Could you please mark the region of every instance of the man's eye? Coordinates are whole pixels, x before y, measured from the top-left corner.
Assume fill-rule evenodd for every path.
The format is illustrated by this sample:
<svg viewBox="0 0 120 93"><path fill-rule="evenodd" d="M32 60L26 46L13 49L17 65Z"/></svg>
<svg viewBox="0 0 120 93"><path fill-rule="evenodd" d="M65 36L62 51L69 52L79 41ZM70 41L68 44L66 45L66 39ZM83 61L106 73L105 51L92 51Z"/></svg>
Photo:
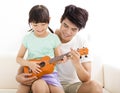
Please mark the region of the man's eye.
<svg viewBox="0 0 120 93"><path fill-rule="evenodd" d="M64 26L66 29L68 27L65 23Z"/></svg>
<svg viewBox="0 0 120 93"><path fill-rule="evenodd" d="M78 30L76 29L72 29L73 32L76 32Z"/></svg>

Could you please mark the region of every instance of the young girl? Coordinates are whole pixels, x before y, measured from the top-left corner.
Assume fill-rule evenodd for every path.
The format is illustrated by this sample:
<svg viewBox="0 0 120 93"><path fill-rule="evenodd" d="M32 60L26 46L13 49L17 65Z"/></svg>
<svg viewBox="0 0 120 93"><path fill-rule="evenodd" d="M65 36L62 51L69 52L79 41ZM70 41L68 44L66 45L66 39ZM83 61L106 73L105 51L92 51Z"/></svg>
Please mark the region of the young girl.
<svg viewBox="0 0 120 93"><path fill-rule="evenodd" d="M55 56L59 56L60 55L60 51L59 48L61 43L60 42L59 37L58 39L57 35L53 34L48 31L47 30L50 18L49 16L49 12L47 8L45 6L41 5L37 5L33 7L32 8L29 13L29 19L28 21L31 28L31 32L26 35L23 39L23 41L20 49L16 58L17 62L22 66L28 66L34 73L38 73L42 70L40 70L40 67L37 63L33 62L28 61L31 59L38 59L47 55L47 56L51 57L51 58ZM17 93L29 93L31 88L33 93L64 93L64 92L58 79L56 70L55 69L53 73L44 75L40 78L33 82L32 86L28 86L21 84L20 85L17 91ZM27 60L24 59L24 56L26 52L27 50L28 52ZM43 85L44 82L44 87Z"/></svg>

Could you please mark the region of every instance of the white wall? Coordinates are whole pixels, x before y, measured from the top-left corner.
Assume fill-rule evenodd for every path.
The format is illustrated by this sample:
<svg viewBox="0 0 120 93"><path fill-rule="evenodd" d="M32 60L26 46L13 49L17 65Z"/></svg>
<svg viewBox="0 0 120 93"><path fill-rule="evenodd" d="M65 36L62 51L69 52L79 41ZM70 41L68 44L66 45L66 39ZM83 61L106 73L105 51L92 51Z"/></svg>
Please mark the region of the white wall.
<svg viewBox="0 0 120 93"><path fill-rule="evenodd" d="M69 4L74 4L81 7L86 8L89 12L89 20L84 31L87 35L88 33L88 38L90 42L92 51L94 56L97 55L101 57L104 63L115 64L120 64L119 60L120 62L119 55L120 51L119 46L120 48L119 39L120 39L119 34L120 29L119 26L120 20L120 16L119 5L118 0L68 0L60 0L62 1L56 0L9 0L2 0L4 1L0 1L0 30L0 55L15 54L15 56L19 48L23 37L26 33L29 28L28 21L28 13L30 9L33 5L40 4L44 4L49 9L51 18L50 27L54 30L59 27L60 24L59 21L62 14L65 6Z"/></svg>
<svg viewBox="0 0 120 93"><path fill-rule="evenodd" d="M120 25L120 13L119 8L120 8L118 0L100 0L98 1L96 0L96 2L94 2L92 9L91 20L89 24L88 25L90 29L91 43L92 41L93 50L95 50L95 53L102 57L103 62L109 64L115 65L120 67L120 61L119 57L120 49L120 41L119 43L120 38L119 34L120 30L119 23ZM89 29L88 30L89 32Z"/></svg>

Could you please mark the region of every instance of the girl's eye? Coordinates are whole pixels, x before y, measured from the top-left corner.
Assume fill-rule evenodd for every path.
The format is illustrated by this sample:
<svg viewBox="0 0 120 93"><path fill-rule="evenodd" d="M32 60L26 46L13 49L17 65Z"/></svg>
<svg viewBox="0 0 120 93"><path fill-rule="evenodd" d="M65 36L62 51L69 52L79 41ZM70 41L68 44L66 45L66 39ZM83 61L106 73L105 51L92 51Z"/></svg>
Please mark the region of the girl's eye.
<svg viewBox="0 0 120 93"><path fill-rule="evenodd" d="M41 26L45 26L47 24L45 23L34 23L32 24L34 27Z"/></svg>
<svg viewBox="0 0 120 93"><path fill-rule="evenodd" d="M36 26L38 25L34 25L32 26Z"/></svg>
<svg viewBox="0 0 120 93"><path fill-rule="evenodd" d="M44 23L40 25L44 26L46 24Z"/></svg>

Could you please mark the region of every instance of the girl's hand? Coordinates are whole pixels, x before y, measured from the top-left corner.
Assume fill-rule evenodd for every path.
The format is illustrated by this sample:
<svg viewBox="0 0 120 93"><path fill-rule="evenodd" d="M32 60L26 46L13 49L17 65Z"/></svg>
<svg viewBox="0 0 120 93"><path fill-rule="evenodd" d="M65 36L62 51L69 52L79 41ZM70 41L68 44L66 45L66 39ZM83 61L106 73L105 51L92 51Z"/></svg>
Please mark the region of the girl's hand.
<svg viewBox="0 0 120 93"><path fill-rule="evenodd" d="M58 64L63 63L64 63L68 60L67 56L64 56L63 59L57 62Z"/></svg>
<svg viewBox="0 0 120 93"><path fill-rule="evenodd" d="M67 56L64 56L61 62L64 63L68 60Z"/></svg>
<svg viewBox="0 0 120 93"><path fill-rule="evenodd" d="M37 62L30 62L29 68L31 69L33 73L37 74L37 73L41 72L40 68L41 68Z"/></svg>

